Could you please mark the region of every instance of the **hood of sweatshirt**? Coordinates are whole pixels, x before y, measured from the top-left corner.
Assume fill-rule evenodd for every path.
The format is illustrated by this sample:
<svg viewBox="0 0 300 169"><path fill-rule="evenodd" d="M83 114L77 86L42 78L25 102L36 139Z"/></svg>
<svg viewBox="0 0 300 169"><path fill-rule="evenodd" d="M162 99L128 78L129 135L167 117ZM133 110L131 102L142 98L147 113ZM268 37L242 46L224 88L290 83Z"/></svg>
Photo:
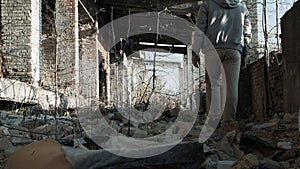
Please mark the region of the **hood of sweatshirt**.
<svg viewBox="0 0 300 169"><path fill-rule="evenodd" d="M238 6L241 2L241 0L214 0L218 5L224 8L234 8Z"/></svg>

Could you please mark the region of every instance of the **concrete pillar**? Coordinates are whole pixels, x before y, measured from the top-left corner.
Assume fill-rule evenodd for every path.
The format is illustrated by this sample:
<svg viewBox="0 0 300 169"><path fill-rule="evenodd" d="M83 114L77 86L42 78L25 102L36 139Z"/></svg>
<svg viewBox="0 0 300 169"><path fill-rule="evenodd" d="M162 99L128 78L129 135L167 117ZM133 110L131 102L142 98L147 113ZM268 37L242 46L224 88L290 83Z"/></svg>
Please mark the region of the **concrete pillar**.
<svg viewBox="0 0 300 169"><path fill-rule="evenodd" d="M36 86L38 86L40 82L41 78L42 70L42 58L41 53L42 55L41 46L42 21L41 18L41 0L31 0L31 36L30 40L31 48L31 59L32 69L31 71L33 79L33 84Z"/></svg>

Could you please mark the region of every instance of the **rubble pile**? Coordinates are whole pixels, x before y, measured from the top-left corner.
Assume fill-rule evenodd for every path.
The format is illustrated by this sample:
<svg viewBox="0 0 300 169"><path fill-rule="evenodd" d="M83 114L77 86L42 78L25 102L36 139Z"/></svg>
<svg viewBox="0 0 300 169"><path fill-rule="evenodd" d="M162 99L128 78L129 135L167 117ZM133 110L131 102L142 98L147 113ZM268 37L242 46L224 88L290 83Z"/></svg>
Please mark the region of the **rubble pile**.
<svg viewBox="0 0 300 169"><path fill-rule="evenodd" d="M210 139L204 143L201 153L205 156L206 160L202 165L198 164L198 168L208 169L231 168L237 169L246 168L270 168L295 169L300 168L300 142L298 120L297 114L286 114L281 118L275 118L264 123L244 122L244 129L240 132L234 130L222 137L219 127ZM25 145L42 140L53 139L62 145L72 149L65 148L66 152L73 152L73 149L80 147L84 150L98 150L101 154L101 148L90 139L88 138L87 134L81 126L79 118L73 115L63 116L56 116L56 112L43 110L38 108L8 111L2 110L0 112L0 169L3 168L9 157L15 152ZM116 109L104 109L100 112L112 129L127 136L138 138L143 138L157 135L169 129L178 117L179 111L178 107L173 109L169 109L163 112L160 117L153 122L147 123L137 123L124 118ZM197 142L200 133L205 120L204 116L199 115L192 129L184 139L184 142ZM184 122L175 128L177 130L186 127ZM81 151L79 148L75 151Z"/></svg>
<svg viewBox="0 0 300 169"><path fill-rule="evenodd" d="M223 168L227 168L224 163L232 163L229 168L238 169L246 168L253 169L251 168L258 169L262 168L271 169L296 169L300 168L300 136L299 138L300 133L298 123L298 113L286 114L281 118L276 117L264 123L252 123L254 122L245 123L244 129L240 132L233 131L228 133L218 141L215 137L211 137L207 143L208 149L206 153L207 155L207 160L202 168L218 169L218 164L222 164ZM215 133L221 132L219 128Z"/></svg>
<svg viewBox="0 0 300 169"><path fill-rule="evenodd" d="M36 107L31 108L27 108L16 110L11 111L7 111L1 110L0 113L0 168L3 168L4 164L9 156L13 154L17 150L21 148L21 147L30 143L45 139L52 138L58 140L66 140L80 138L84 137L84 133L81 129L77 118L69 116L63 116L57 117L53 115L53 112L47 111L47 112L41 109L36 109Z"/></svg>

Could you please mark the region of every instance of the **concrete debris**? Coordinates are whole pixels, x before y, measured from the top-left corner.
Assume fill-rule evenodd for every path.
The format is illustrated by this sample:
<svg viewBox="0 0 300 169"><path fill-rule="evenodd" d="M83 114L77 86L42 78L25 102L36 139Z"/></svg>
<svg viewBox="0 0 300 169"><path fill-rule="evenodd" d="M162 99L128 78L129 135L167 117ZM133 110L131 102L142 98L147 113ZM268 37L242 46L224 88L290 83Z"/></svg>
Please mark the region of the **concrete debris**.
<svg viewBox="0 0 300 169"><path fill-rule="evenodd" d="M266 168L275 169L284 169L284 167L280 165L281 164L273 160L266 158L265 158L261 161L262 165Z"/></svg>
<svg viewBox="0 0 300 169"><path fill-rule="evenodd" d="M286 122L290 122L290 123L294 122L298 122L298 113L288 113L284 114L284 115L282 119Z"/></svg>
<svg viewBox="0 0 300 169"><path fill-rule="evenodd" d="M12 143L5 137L1 137L0 140L0 152L3 153L4 157L7 157L13 153L16 149L16 147L12 145Z"/></svg>
<svg viewBox="0 0 300 169"><path fill-rule="evenodd" d="M234 169L251 169L259 166L259 161L255 155L251 154L246 154L248 155L244 156L234 164L233 164L231 168Z"/></svg>
<svg viewBox="0 0 300 169"><path fill-rule="evenodd" d="M8 115L5 121L6 124L16 125L20 125L23 119L24 118L20 115L17 115L12 114Z"/></svg>
<svg viewBox="0 0 300 169"><path fill-rule="evenodd" d="M110 125L115 131L119 132L121 129L121 127L117 124L118 123L113 120L110 121Z"/></svg>
<svg viewBox="0 0 300 169"><path fill-rule="evenodd" d="M182 169L186 168L193 169L198 169L200 165L204 162L204 158L202 150L202 145L197 142L186 142L175 146L175 147L168 151L164 153L159 155L146 158L127 158L116 155L104 150L90 151L85 151L72 148L68 147L63 147L63 149L66 153L66 157L71 164L74 169L90 168L113 169L117 169L124 168L128 169L143 168L159 169L163 168ZM149 151L149 149L144 149L140 151Z"/></svg>
<svg viewBox="0 0 300 169"><path fill-rule="evenodd" d="M267 123L259 124L253 126L252 129L253 130L258 130L267 128L276 126L276 124L277 126L280 120L278 119L273 119L273 120Z"/></svg>
<svg viewBox="0 0 300 169"><path fill-rule="evenodd" d="M148 137L148 132L144 130L138 129L136 129L133 135L134 138L143 138Z"/></svg>
<svg viewBox="0 0 300 169"><path fill-rule="evenodd" d="M203 144L203 152L205 153L212 152L212 149L208 146L206 145L208 144Z"/></svg>
<svg viewBox="0 0 300 169"><path fill-rule="evenodd" d="M281 161L283 162L279 162L280 166L282 166L282 168L286 169L290 168L290 163L287 161Z"/></svg>
<svg viewBox="0 0 300 169"><path fill-rule="evenodd" d="M2 121L6 120L7 116L8 116L6 111L0 110L0 120Z"/></svg>
<svg viewBox="0 0 300 169"><path fill-rule="evenodd" d="M25 145L41 140L45 141L50 138L57 140L60 145L64 145L68 160L73 168L78 168L80 161L92 161L88 165L98 159L97 165L102 166L106 163L108 168L133 167L140 167L141 164L148 166L155 164L158 167L171 168L165 166L172 166L172 168L176 168L175 164L185 164L187 159L183 157L181 149L171 150L174 156L164 157L165 161L155 159L143 161L136 159L117 158L111 154L103 150L94 141L87 137L92 126L88 123L97 124L104 124L105 120L110 125L110 129L99 131L104 135L111 130L117 131L123 135L135 138L148 138L165 132L173 138L167 137L165 141L182 136L183 131L190 128L189 123L192 118L178 118L173 115L178 115L178 110L168 110L162 113L161 117L150 123L138 123L129 120L121 116L116 110L107 108L103 113L104 119L101 120L97 117L82 116L81 124L76 116L54 116L53 112L45 112L39 109L30 108L25 110L21 109L17 111L0 111L0 168L3 163L8 163L7 157L13 158L16 150ZM189 163L190 168L205 169L231 168L235 169L244 168L300 168L300 159L296 159L300 156L300 142L298 136L295 132L298 132L298 119L291 114L289 114L280 119L276 118L265 123L249 123L245 125L246 130L242 131L233 130L222 137L222 133L220 127L215 131L211 138L202 145L198 155L202 162ZM193 127L185 138L183 142L197 142L205 120L205 118L199 115ZM103 159L107 159L104 164L100 164L99 160L103 162ZM177 125L173 125L176 119L178 121ZM116 143L108 141L107 144L114 144ZM84 132L82 126L87 125ZM96 139L102 139L107 141L106 137ZM106 158L114 158L112 161ZM94 152L98 155L96 159ZM108 156L102 159L100 158L104 156ZM9 166L13 164L10 161Z"/></svg>
<svg viewBox="0 0 300 169"><path fill-rule="evenodd" d="M241 139L241 136L239 132L236 131L238 130L233 130L225 135L222 139L220 143L218 145L216 149L218 156L219 154L220 160L231 160L236 161L234 160L239 159L244 156L244 154L239 148L240 143Z"/></svg>
<svg viewBox="0 0 300 169"><path fill-rule="evenodd" d="M291 149L292 147L292 143L290 142L278 142L277 145L277 147L285 149Z"/></svg>
<svg viewBox="0 0 300 169"><path fill-rule="evenodd" d="M300 156L299 149L297 148L293 148L289 150L284 150L276 152L271 158L276 161L280 161L279 162L283 161L287 161L291 159L294 159Z"/></svg>
<svg viewBox="0 0 300 169"><path fill-rule="evenodd" d="M10 136L10 133L7 127L1 126L0 129L0 136Z"/></svg>
<svg viewBox="0 0 300 169"><path fill-rule="evenodd" d="M55 92L48 91L41 88L37 88L29 84L15 80L8 79L6 78L0 77L0 86L1 90L0 95L1 99L22 103L39 104L45 109L49 108L49 105L55 105L56 97ZM59 105L59 100L57 100L57 105Z"/></svg>
<svg viewBox="0 0 300 169"><path fill-rule="evenodd" d="M295 160L295 164L294 169L300 169L300 157L299 157Z"/></svg>
<svg viewBox="0 0 300 169"><path fill-rule="evenodd" d="M218 161L217 165L217 169L231 169L234 162L235 161Z"/></svg>
<svg viewBox="0 0 300 169"><path fill-rule="evenodd" d="M27 144L32 142L32 139L31 139L29 130L26 128L21 127L16 125L10 125L12 126L7 128L9 128L8 130L10 135L9 136L10 141L14 144Z"/></svg>
<svg viewBox="0 0 300 169"><path fill-rule="evenodd" d="M49 138L49 137L51 134L51 132L53 136L55 134L56 126L53 124L45 124L43 125L38 127L32 130L32 135L31 135L33 139L38 140L45 139Z"/></svg>
<svg viewBox="0 0 300 169"><path fill-rule="evenodd" d="M208 157L207 157L204 163L203 162L199 169L217 169L218 161L218 157L216 155L212 155Z"/></svg>

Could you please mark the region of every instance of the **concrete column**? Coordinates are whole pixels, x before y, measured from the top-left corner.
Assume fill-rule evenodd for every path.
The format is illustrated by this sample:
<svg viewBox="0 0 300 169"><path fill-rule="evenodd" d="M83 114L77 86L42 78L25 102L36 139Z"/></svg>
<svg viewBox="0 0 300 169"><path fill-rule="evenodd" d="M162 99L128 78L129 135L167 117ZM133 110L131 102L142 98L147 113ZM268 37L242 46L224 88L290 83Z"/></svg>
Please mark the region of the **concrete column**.
<svg viewBox="0 0 300 169"><path fill-rule="evenodd" d="M79 50L79 19L78 4L78 0L74 0L74 9L75 15L74 20L75 18L74 26L75 42L75 86L77 90L79 87L79 83L80 75L79 75L80 70L79 66L80 67ZM98 70L100 69L96 69ZM95 71L97 72L99 71Z"/></svg>
<svg viewBox="0 0 300 169"><path fill-rule="evenodd" d="M31 0L31 35L30 39L31 49L31 59L32 69L31 71L33 79L33 84L36 86L38 86L40 82L41 78L42 70L41 42L41 32L42 34L41 28L42 24L41 19L41 0Z"/></svg>

